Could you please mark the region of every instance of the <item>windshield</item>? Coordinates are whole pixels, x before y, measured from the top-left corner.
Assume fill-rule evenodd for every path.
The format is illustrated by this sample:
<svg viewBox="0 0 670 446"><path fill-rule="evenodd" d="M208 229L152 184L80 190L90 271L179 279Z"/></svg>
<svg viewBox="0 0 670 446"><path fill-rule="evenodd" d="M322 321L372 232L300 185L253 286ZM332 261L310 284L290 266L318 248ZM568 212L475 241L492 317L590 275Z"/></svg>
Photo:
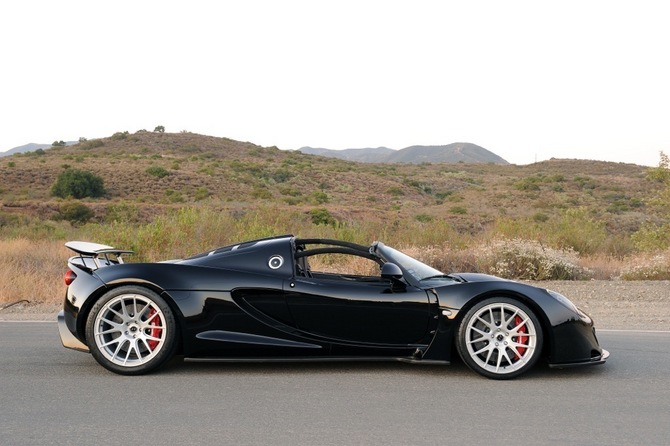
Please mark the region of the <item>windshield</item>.
<svg viewBox="0 0 670 446"><path fill-rule="evenodd" d="M442 277L447 277L444 273L421 262L393 248L383 245L379 243L378 248L384 259L400 266L418 281L424 280L429 278Z"/></svg>

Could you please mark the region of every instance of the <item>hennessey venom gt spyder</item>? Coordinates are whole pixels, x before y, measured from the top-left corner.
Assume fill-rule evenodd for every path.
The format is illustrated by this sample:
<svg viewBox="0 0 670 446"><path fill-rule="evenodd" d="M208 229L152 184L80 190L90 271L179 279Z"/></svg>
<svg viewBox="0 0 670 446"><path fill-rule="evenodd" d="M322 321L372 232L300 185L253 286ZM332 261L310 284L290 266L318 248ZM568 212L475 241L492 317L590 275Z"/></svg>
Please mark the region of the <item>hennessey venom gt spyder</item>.
<svg viewBox="0 0 670 446"><path fill-rule="evenodd" d="M481 375L496 379L513 378L531 369L541 357L552 367L603 364L610 354L599 346L592 320L560 293L487 275L471 273L446 274L378 241L366 246L330 239L303 239L285 235L226 246L185 259L156 263L124 263L121 256L131 252L89 242L69 242L65 245L77 254L69 259L65 281L68 286L63 309L58 316L60 337L65 347L88 352L104 367L119 374L133 375L151 372L177 354L189 361L301 361L396 360L414 363L449 364L456 350L466 365ZM312 271L310 264L329 264L341 256L354 256L372 265L372 275Z"/></svg>

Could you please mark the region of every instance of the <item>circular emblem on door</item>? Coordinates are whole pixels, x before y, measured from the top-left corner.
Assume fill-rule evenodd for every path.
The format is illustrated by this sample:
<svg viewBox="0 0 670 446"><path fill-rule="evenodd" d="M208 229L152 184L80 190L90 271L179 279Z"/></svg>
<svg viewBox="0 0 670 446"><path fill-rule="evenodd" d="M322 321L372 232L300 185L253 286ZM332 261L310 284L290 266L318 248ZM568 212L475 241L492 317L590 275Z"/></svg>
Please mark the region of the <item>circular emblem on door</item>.
<svg viewBox="0 0 670 446"><path fill-rule="evenodd" d="M284 261L283 257L279 255L275 255L270 258L268 262L268 266L272 269L275 270L279 268L283 265Z"/></svg>

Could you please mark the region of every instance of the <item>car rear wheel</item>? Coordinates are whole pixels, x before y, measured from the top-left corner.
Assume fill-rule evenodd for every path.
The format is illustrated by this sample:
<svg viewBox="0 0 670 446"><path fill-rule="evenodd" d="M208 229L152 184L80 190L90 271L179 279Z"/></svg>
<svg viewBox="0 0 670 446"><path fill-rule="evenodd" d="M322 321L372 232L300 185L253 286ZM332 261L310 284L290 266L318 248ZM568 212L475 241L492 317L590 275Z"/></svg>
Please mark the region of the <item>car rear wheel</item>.
<svg viewBox="0 0 670 446"><path fill-rule="evenodd" d="M102 366L116 373L127 375L136 375L151 372L173 356L176 345L176 324L172 311L164 299L149 289L133 286L125 286L110 291L94 304L88 316L86 328L87 341L92 355Z"/></svg>
<svg viewBox="0 0 670 446"><path fill-rule="evenodd" d="M539 358L543 341L541 324L535 314L528 307L514 299L503 297L484 299L466 313L459 327L457 339L457 348L462 359L472 370L484 376L495 379L509 379L520 375L533 367Z"/></svg>

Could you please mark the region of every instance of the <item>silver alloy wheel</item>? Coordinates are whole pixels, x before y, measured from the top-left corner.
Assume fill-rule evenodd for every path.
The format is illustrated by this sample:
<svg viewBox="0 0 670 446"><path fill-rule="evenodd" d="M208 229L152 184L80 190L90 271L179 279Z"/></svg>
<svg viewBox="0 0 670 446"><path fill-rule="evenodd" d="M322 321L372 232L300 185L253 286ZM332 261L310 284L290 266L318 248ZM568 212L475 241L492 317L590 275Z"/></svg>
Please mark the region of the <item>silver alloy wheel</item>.
<svg viewBox="0 0 670 446"><path fill-rule="evenodd" d="M133 367L142 365L156 357L163 347L168 334L165 316L157 304L147 297L139 294L122 294L108 301L98 312L94 322L94 340L99 350L105 358L114 364L124 367Z"/></svg>
<svg viewBox="0 0 670 446"><path fill-rule="evenodd" d="M533 355L537 347L537 329L530 316L523 310L515 305L505 302L497 302L481 307L469 320L465 329L465 342L469 356L480 368L496 375L502 375L515 372L522 368L532 361Z"/></svg>

